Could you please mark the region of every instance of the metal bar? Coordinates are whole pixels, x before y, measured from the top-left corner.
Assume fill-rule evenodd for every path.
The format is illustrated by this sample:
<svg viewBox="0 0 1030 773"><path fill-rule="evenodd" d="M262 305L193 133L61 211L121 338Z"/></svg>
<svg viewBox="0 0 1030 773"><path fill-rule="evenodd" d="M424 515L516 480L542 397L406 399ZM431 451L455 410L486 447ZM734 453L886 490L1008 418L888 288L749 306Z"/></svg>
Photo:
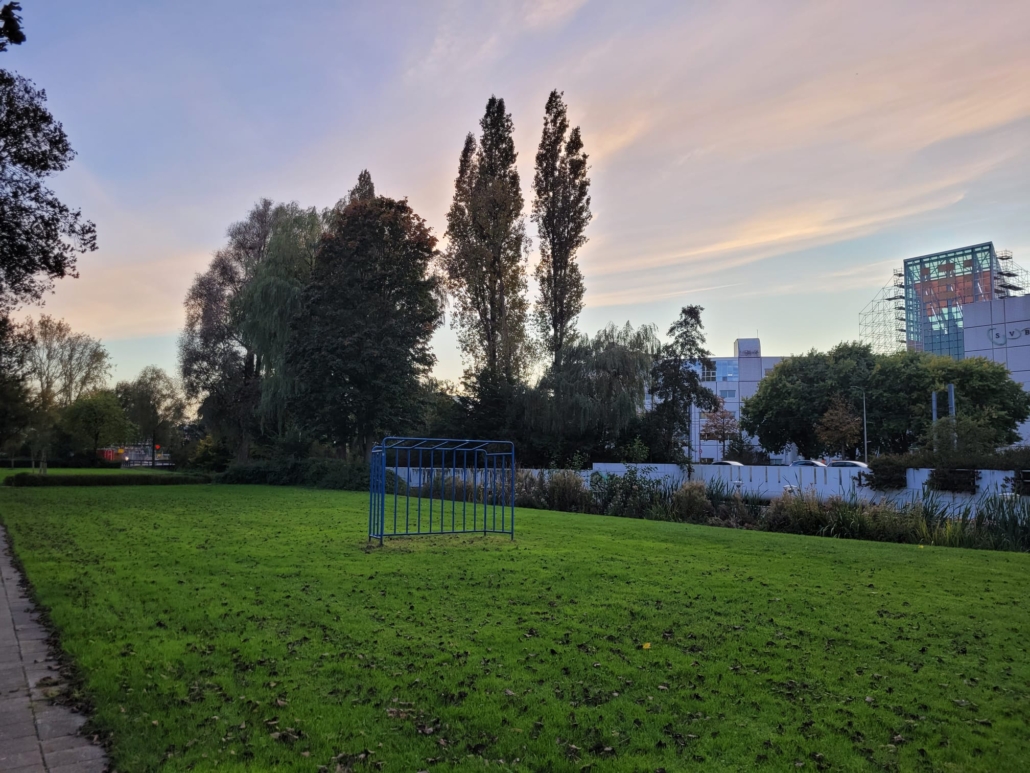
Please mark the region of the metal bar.
<svg viewBox="0 0 1030 773"><path fill-rule="evenodd" d="M411 459L410 457L411 453L410 449L407 449L406 458L406 488L405 492L406 496L405 517L405 532L411 531L409 522L410 516L410 495L411 489L410 485Z"/></svg>
<svg viewBox="0 0 1030 773"><path fill-rule="evenodd" d="M456 496L456 451L452 451L452 465L451 469L452 473L452 531L455 527L455 518Z"/></svg>
<svg viewBox="0 0 1030 773"><path fill-rule="evenodd" d="M380 523L379 536L380 546L384 545L385 529L385 473L387 460L385 450L380 459L381 482L380 486L383 493L380 499Z"/></svg>
<svg viewBox="0 0 1030 773"><path fill-rule="evenodd" d="M462 467L463 475L463 506L462 510L463 522L462 530L466 530L466 514L468 493L467 484L467 449L463 453L463 463Z"/></svg>
<svg viewBox="0 0 1030 773"><path fill-rule="evenodd" d="M418 533L421 533L421 503L422 493L424 486L423 460L422 449L419 449L419 485L417 507L417 527Z"/></svg>

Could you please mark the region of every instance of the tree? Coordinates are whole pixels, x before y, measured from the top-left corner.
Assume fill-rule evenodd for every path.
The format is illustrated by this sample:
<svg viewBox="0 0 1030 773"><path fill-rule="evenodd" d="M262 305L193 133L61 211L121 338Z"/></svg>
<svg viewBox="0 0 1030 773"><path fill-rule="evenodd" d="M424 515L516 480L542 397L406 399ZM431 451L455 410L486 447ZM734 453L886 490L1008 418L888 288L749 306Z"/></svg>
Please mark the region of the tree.
<svg viewBox="0 0 1030 773"><path fill-rule="evenodd" d="M715 411L707 415L702 431L706 437L719 442L723 459L726 455L726 443L740 433L739 426L734 413L725 409L720 399L720 407Z"/></svg>
<svg viewBox="0 0 1030 773"><path fill-rule="evenodd" d="M835 395L832 399L828 408L818 422L816 426L816 436L826 450L840 457L849 457L853 455L856 445L861 437L862 422L851 406L850 402L839 395Z"/></svg>
<svg viewBox="0 0 1030 773"><path fill-rule="evenodd" d="M0 316L0 450L14 454L15 446L20 446L30 425L32 414L27 374L27 363L32 340L26 330L16 325L6 316Z"/></svg>
<svg viewBox="0 0 1030 773"><path fill-rule="evenodd" d="M47 177L66 168L75 155L62 127L45 108L46 95L30 81L13 73L0 70L0 312L26 301L36 301L52 286L55 279L74 275L77 255L96 249L96 230L93 223L83 220L79 211L69 209L43 184ZM16 43L15 27L9 27L12 17L9 3L0 14L4 22L2 37Z"/></svg>
<svg viewBox="0 0 1030 773"><path fill-rule="evenodd" d="M48 315L41 315L37 323L30 318L26 324L26 332L32 342L28 354L27 372L34 389L39 408L44 412L69 406L82 395L103 387L110 372L110 356L99 340L82 333L74 333L67 321L54 319Z"/></svg>
<svg viewBox="0 0 1030 773"><path fill-rule="evenodd" d="M96 459L100 447L113 443L121 443L128 439L131 429L124 409L113 391L101 390L78 398L64 412L64 423L71 433L92 450L92 458Z"/></svg>
<svg viewBox="0 0 1030 773"><path fill-rule="evenodd" d="M668 334L673 340L663 347L652 368L651 381L653 407L647 417L650 427L652 458L656 461L663 459L674 462L684 461L683 447L690 445L692 407L696 406L702 411L714 411L721 405L718 396L701 383L701 367L714 368L710 352L704 348L705 339L701 320L702 306L693 305L681 308L680 317L669 327Z"/></svg>
<svg viewBox="0 0 1030 773"><path fill-rule="evenodd" d="M200 401L199 414L205 425L219 437L230 441L238 460L248 459L256 423L256 411L261 399L261 376L263 364L260 354L243 332L244 320L241 300L265 259L276 221L275 207L269 199L262 199L252 209L245 220L233 224L227 229L228 244L216 253L207 272L197 276L185 299L186 324L179 341L180 369L187 398Z"/></svg>
<svg viewBox="0 0 1030 773"><path fill-rule="evenodd" d="M22 19L20 15L21 7L19 2L7 2L0 10L0 52L6 52L8 45L19 45L25 42L26 38L21 26Z"/></svg>
<svg viewBox="0 0 1030 773"><path fill-rule="evenodd" d="M128 419L136 428L138 439L151 446L151 466L155 464L157 445L169 445L186 414L186 404L178 386L166 372L155 366L146 366L135 380L118 383L114 391Z"/></svg>
<svg viewBox="0 0 1030 773"><path fill-rule="evenodd" d="M746 437L741 431L730 438L723 454L723 459L729 461L737 461L746 465L757 465L766 466L770 464L769 454L753 444L750 438Z"/></svg>
<svg viewBox="0 0 1030 773"><path fill-rule="evenodd" d="M374 185L369 171L366 169L359 173L357 184L351 189L348 195L348 202L353 201L369 201L375 198L376 194Z"/></svg>
<svg viewBox="0 0 1030 773"><path fill-rule="evenodd" d="M1017 427L1030 415L1030 396L1012 379L1003 365L976 358L959 361L922 352L907 351L888 355L874 355L867 345L842 343L827 353L814 352L785 359L760 383L756 394L743 403L741 424L746 431L759 438L763 449L776 453L792 442L805 457L817 457L826 450L841 450L837 440L829 444L818 432L820 422L835 400L847 405L854 418L860 416L862 393L866 398L870 453L906 453L926 434L931 421L931 396L934 391L943 392L949 383L955 384L958 412L991 429L998 445L1018 441Z"/></svg>
<svg viewBox="0 0 1030 773"><path fill-rule="evenodd" d="M534 182L535 195L532 218L538 227L541 259L534 271L540 294L536 304L536 321L546 349L551 356L551 368L556 371L561 370L563 353L575 329L575 321L583 307L584 287L582 275L576 262L576 253L586 242L585 229L591 220L588 169L579 127L573 128L570 134L566 107L559 92L555 90L549 95L545 108L544 127L537 155Z"/></svg>
<svg viewBox="0 0 1030 773"><path fill-rule="evenodd" d="M418 418L424 394L422 383L435 361L429 341L441 318L437 278L431 270L436 242L424 220L413 212L407 202L379 197L355 200L334 214L318 251L316 265L291 328L286 362L298 381L294 408L299 419L312 431L368 458L374 439L384 433L403 429Z"/></svg>
<svg viewBox="0 0 1030 773"><path fill-rule="evenodd" d="M309 280L315 264L315 257L324 228L324 217L313 208L304 209L295 203L277 206L273 213L273 222L264 258L256 267L252 277L239 293L236 302L238 309L240 339L252 349L261 365L258 413L263 432L275 431L280 439L293 429L287 409L296 389L295 380L286 363L292 319L300 312L303 291ZM371 189L371 179L367 178L367 188Z"/></svg>
<svg viewBox="0 0 1030 773"><path fill-rule="evenodd" d="M469 377L482 370L486 373L482 383L510 388L518 381L528 364L531 354L526 332L527 304L526 295L525 254L528 244L522 212L523 204L513 138L513 122L503 100L491 96L480 124L482 133L478 144L471 132L467 137L460 158L453 201L447 216L449 245L441 260L449 290L456 306L452 323L457 330Z"/></svg>

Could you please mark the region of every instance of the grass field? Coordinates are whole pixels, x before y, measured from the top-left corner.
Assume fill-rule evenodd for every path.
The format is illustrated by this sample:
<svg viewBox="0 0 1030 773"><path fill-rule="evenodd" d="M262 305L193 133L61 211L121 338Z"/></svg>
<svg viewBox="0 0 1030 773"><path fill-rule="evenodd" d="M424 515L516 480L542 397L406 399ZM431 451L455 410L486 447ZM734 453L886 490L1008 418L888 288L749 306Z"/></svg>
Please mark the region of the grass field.
<svg viewBox="0 0 1030 773"><path fill-rule="evenodd" d="M0 515L40 599L84 678L83 692L94 707L93 729L109 739L118 771L209 769L376 770L676 771L681 770L1023 770L1030 755L1030 657L1027 652L1029 555L835 540L527 510L517 512L517 538L436 537L366 547L366 495L248 486L0 490Z"/></svg>

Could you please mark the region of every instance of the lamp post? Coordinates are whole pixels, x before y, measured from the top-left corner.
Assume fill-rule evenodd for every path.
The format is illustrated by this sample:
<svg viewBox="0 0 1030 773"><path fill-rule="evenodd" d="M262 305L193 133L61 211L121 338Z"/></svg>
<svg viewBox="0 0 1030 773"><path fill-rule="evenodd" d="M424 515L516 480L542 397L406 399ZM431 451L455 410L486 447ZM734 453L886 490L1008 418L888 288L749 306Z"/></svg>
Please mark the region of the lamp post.
<svg viewBox="0 0 1030 773"><path fill-rule="evenodd" d="M862 396L863 414L862 420L863 424L863 459L864 463L868 464L868 443L867 422L866 399L866 391L864 387L852 387L852 391L858 390L861 391Z"/></svg>

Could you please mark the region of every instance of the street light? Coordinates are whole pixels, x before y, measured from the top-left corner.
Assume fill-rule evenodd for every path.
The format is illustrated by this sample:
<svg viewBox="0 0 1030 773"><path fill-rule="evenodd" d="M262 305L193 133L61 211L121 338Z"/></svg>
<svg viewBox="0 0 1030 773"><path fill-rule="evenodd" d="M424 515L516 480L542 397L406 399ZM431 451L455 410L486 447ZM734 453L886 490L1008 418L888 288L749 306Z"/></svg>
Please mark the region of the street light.
<svg viewBox="0 0 1030 773"><path fill-rule="evenodd" d="M868 444L867 423L866 400L866 393L865 388L859 387L852 387L852 391L858 390L862 392L863 415L863 449L864 463L868 464Z"/></svg>

